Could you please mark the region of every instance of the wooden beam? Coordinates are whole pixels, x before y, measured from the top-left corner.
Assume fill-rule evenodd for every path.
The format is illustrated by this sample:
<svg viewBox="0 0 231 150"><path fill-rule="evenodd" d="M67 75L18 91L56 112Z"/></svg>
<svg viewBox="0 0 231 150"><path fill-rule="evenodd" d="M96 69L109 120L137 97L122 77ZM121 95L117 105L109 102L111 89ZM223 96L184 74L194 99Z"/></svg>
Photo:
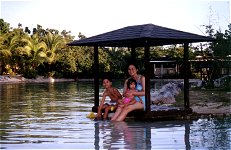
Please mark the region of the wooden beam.
<svg viewBox="0 0 231 150"><path fill-rule="evenodd" d="M148 43L146 43L145 48L145 102L146 112L150 112L151 111L150 108L150 75L149 70L150 72L149 66L150 68L149 64L149 60L150 62L149 57L149 51L150 45L149 47Z"/></svg>
<svg viewBox="0 0 231 150"><path fill-rule="evenodd" d="M184 60L183 58L184 64L184 106L185 108L189 108L189 74L190 70L189 63L189 43L186 43L185 41L184 46Z"/></svg>
<svg viewBox="0 0 231 150"><path fill-rule="evenodd" d="M99 106L99 67L98 52L98 47L96 44L94 47L94 106Z"/></svg>

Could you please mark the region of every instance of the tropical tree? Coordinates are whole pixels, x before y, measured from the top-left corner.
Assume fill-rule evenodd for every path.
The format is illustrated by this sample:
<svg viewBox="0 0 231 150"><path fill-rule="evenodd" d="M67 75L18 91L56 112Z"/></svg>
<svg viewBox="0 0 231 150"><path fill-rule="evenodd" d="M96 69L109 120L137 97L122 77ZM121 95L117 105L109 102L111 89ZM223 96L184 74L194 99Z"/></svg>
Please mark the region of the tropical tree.
<svg viewBox="0 0 231 150"><path fill-rule="evenodd" d="M99 50L99 63L100 71L104 72L108 72L112 74L118 74L118 75L124 72L124 70L123 66L126 66L125 56L124 54L129 51L125 50L123 47L119 48L115 47L113 48L109 48L101 47ZM120 71L122 70L123 72Z"/></svg>
<svg viewBox="0 0 231 150"><path fill-rule="evenodd" d="M69 31L63 30L61 33L61 34L64 39L66 43L68 43L74 40L75 37L71 35L71 31Z"/></svg>
<svg viewBox="0 0 231 150"><path fill-rule="evenodd" d="M10 61L10 57L11 59L12 54L9 48L9 43L7 43L8 35L7 33L2 34L4 33L0 34L0 74L2 74L7 63L8 64Z"/></svg>
<svg viewBox="0 0 231 150"><path fill-rule="evenodd" d="M61 50L60 51L57 56L57 59L56 64L54 69L56 70L56 76L59 77L68 77L72 76L71 74L75 73L77 70L76 64L75 51L76 50L72 49L69 47L70 48L66 48Z"/></svg>
<svg viewBox="0 0 231 150"><path fill-rule="evenodd" d="M213 80L219 77L220 77L220 69L225 66L223 66L224 64L222 63L228 63L222 61L225 60L231 55L231 24L228 25L228 30L225 30L225 33L221 33L221 31L216 31L214 30L212 25L205 25L206 32L208 35L209 36L215 39L217 39L212 42L211 42L203 44L200 45L200 52L197 53L202 55L201 56L207 60L211 60L211 61L206 67L210 69L206 69L208 82L207 84L209 87L213 87Z"/></svg>
<svg viewBox="0 0 231 150"><path fill-rule="evenodd" d="M225 32L226 33L222 33L217 31L216 35L215 33L214 35L216 39L216 41L212 43L213 45L212 44L213 48L212 46L214 56L217 56L222 58L226 58L226 57L231 55L231 23L230 25L229 23L227 31L226 29Z"/></svg>
<svg viewBox="0 0 231 150"><path fill-rule="evenodd" d="M46 53L45 51L47 48L47 46L45 42L41 41L40 40L38 36L38 34L35 34L31 36L28 35L25 39L24 37L23 41L27 44L23 47L20 47L20 49L22 49L27 52L30 59L29 60L29 61L31 65L32 69L35 69L45 61L47 56L46 57Z"/></svg>
<svg viewBox="0 0 231 150"><path fill-rule="evenodd" d="M0 35L4 34L9 32L10 28L10 24L6 22L2 19L0 19Z"/></svg>
<svg viewBox="0 0 231 150"><path fill-rule="evenodd" d="M10 72L8 71L5 73L12 73L16 72L17 63L18 53L18 49L16 49L20 46L22 46L25 44L22 42L22 38L26 35L23 31L20 24L17 26L19 27L12 30L13 31L9 30L9 24L4 22L3 20L0 20L1 29L0 40L1 45L0 43L1 55L0 53L2 68L4 69L6 65L9 71L10 69ZM14 72L12 70L13 68ZM1 72L2 74L2 71Z"/></svg>
<svg viewBox="0 0 231 150"><path fill-rule="evenodd" d="M46 53L46 62L48 63L49 67L49 72L50 70L50 66L56 62L57 60L57 51L61 49L62 49L62 47L66 44L65 41L61 35L60 35L56 32L51 31L47 31L46 36L45 34L44 42L45 42L47 46Z"/></svg>
<svg viewBox="0 0 231 150"><path fill-rule="evenodd" d="M9 32L10 28L10 24L6 22L2 19L0 19L0 74L2 74L5 68L6 64L8 64L9 61L10 63L10 59L12 55L9 48L10 44L8 43L10 43L8 39Z"/></svg>

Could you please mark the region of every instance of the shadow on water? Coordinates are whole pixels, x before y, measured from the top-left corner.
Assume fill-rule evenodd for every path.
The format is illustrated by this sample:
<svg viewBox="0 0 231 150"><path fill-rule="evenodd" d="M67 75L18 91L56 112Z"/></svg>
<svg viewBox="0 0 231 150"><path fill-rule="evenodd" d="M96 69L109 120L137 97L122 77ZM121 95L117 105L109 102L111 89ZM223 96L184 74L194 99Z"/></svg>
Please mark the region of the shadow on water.
<svg viewBox="0 0 231 150"><path fill-rule="evenodd" d="M81 82L77 84L74 82L69 83L58 83L50 84L46 83L38 84L0 84L0 99L1 107L0 134L1 138L0 145L0 149L229 149L231 145L231 118L215 118L194 120L180 121L146 122L140 122L132 120L125 122L95 121L85 117L91 110L93 103L93 91L94 87L92 82Z"/></svg>

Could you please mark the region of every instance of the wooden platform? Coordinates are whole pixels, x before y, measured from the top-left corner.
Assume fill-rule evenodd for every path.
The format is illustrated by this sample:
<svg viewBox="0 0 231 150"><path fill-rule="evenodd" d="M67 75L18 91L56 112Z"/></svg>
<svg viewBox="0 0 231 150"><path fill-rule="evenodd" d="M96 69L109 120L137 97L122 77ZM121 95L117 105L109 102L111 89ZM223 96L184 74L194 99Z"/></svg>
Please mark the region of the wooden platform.
<svg viewBox="0 0 231 150"><path fill-rule="evenodd" d="M166 106L166 109L158 109L154 110L152 108L150 112L147 112L140 110L133 111L128 114L127 118L132 118L136 120L152 121L159 120L171 120L186 119L191 113L192 115L192 109L190 108L186 109L186 108L177 107L173 107L169 106L169 110ZM97 113L97 111L98 111L96 106L93 106L92 109L92 111ZM116 111L111 111L108 113L113 113Z"/></svg>

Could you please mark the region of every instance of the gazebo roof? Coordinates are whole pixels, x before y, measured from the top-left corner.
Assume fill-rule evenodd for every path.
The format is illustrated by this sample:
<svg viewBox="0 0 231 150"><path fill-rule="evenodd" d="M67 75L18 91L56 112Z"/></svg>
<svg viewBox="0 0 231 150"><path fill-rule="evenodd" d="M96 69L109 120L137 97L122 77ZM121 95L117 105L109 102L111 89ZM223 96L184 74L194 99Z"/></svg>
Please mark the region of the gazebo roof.
<svg viewBox="0 0 231 150"><path fill-rule="evenodd" d="M68 43L68 45L73 46L100 46L121 47L142 47L148 44L150 46L157 46L173 44L181 44L186 42L188 43L213 41L215 39L208 37L199 35L168 28L159 26L152 24L146 24L142 25L138 25L125 27L123 28L108 32L98 35L83 39L79 40L76 40L70 43Z"/></svg>

